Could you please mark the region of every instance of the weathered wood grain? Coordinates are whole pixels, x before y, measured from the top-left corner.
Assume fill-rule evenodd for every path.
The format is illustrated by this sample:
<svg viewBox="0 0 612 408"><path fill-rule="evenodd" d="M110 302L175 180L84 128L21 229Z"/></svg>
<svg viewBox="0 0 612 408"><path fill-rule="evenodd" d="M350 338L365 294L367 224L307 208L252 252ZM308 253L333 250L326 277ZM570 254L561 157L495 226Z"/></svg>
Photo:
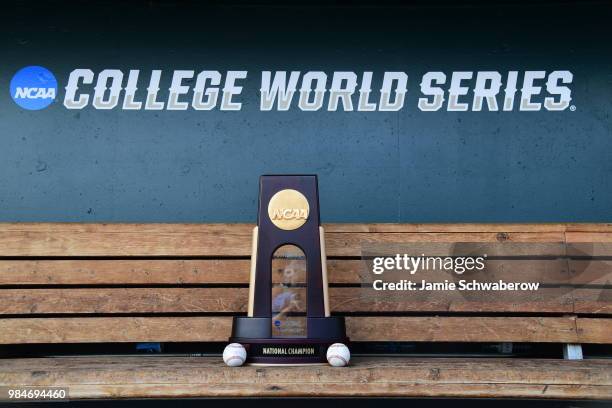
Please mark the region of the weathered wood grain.
<svg viewBox="0 0 612 408"><path fill-rule="evenodd" d="M0 314L25 314L29 313L38 314L61 313L67 314L82 313L182 313L189 312L196 313L245 312L247 305L248 288L118 288L106 289L102 288L82 289L71 289L10 289L0 290Z"/></svg>
<svg viewBox="0 0 612 408"><path fill-rule="evenodd" d="M329 232L612 232L612 223L453 223L326 223L322 226ZM0 232L20 231L29 232L135 232L197 232L224 231L229 228L248 234L255 224L245 223L211 223L205 224L185 223L181 224L171 223L48 223L21 223L0 223Z"/></svg>
<svg viewBox="0 0 612 408"><path fill-rule="evenodd" d="M564 241L563 233L552 232L532 233L496 233L486 232L464 233L454 233L435 232L431 233L326 233L326 243L328 256L360 256L364 248L381 247L385 245L392 245L419 242L439 243L444 242L448 243L475 242L503 242L560 243Z"/></svg>
<svg viewBox="0 0 612 408"><path fill-rule="evenodd" d="M249 284L250 259L198 259L170 260L164 259L122 260L96 259L94 260L0 260L0 285L147 285L170 284L174 285L203 284ZM360 273L365 266L361 260L328 260L329 283L359 283ZM276 273L273 278L276 283L280 280Z"/></svg>
<svg viewBox="0 0 612 408"><path fill-rule="evenodd" d="M411 341L418 342L441 341L466 342L535 342L612 343L609 320L605 319L574 317L474 317L420 316L388 317L347 317L347 331L352 341ZM224 342L230 337L232 318L227 316L169 317L108 317L20 318L0 319L0 344L137 342L186 342L211 341Z"/></svg>
<svg viewBox="0 0 612 408"><path fill-rule="evenodd" d="M249 260L225 260L221 259L201 260L167 260L163 259L149 260L103 260L26 260L22 261L8 260L0 260L0 285L108 285L151 284L202 284L233 283L248 283Z"/></svg>
<svg viewBox="0 0 612 408"><path fill-rule="evenodd" d="M326 231L331 232L564 232L568 231L583 232L612 232L612 223L538 223L534 224L524 223L415 223L327 223L323 224ZM27 232L135 232L197 232L224 231L229 228L248 234L255 224L245 223L212 223L204 224L186 223L180 224L170 223L29 223L0 223L0 232L22 231Z"/></svg>
<svg viewBox="0 0 612 408"><path fill-rule="evenodd" d="M53 314L134 313L242 313L247 311L248 288L86 288L38 289L0 289L0 314ZM371 289L351 287L329 288L331 311L339 313L364 312L496 312L573 313L575 300L572 295L576 290L564 288L542 288L536 292L464 292L455 290L426 292L425 291L392 293L376 291ZM586 298L581 304L582 313L603 312L600 305L586 297L591 296L591 292L585 292L579 300ZM305 288L293 288L293 292L301 299L305 299ZM594 303L595 309L588 309Z"/></svg>
<svg viewBox="0 0 612 408"><path fill-rule="evenodd" d="M612 231L612 224L564 224L544 223L532 224L510 223L432 223L416 224L394 223L344 223L340 224L324 224L323 226L327 232L367 232L371 233L392 232L396 233L417 232L425 233L436 232L565 232L569 228L573 230L584 231Z"/></svg>
<svg viewBox="0 0 612 408"><path fill-rule="evenodd" d="M612 242L612 231L607 230L605 231L569 231L565 233L567 243L608 243Z"/></svg>
<svg viewBox="0 0 612 408"><path fill-rule="evenodd" d="M67 224L0 224L0 256L11 257L94 256L122 257L139 256L250 256L251 226L246 224ZM563 231L532 232L391 232L335 232L333 227L326 232L326 243L328 256L360 256L363 245L374 243L437 242L564 242L565 236Z"/></svg>
<svg viewBox="0 0 612 408"><path fill-rule="evenodd" d="M612 260L582 260L572 259L568 261L570 278L568 279L568 283L575 284L602 285L612 288Z"/></svg>
<svg viewBox="0 0 612 408"><path fill-rule="evenodd" d="M606 288L579 289L573 290L574 304L574 309L575 313L609 314L612 314L612 288L608 287ZM612 327L612 318L610 324Z"/></svg>
<svg viewBox="0 0 612 408"><path fill-rule="evenodd" d="M612 362L608 360L586 360L580 361L505 359L477 359L354 358L350 367L339 369L326 366L306 367L244 367L233 369L224 366L220 357L94 357L88 358L25 359L4 361L4 367L0 374L0 385L62 386L70 388L71 398L204 397L338 397L342 396L381 397L433 396L442 397L509 397L542 398L603 399L612 398Z"/></svg>
<svg viewBox="0 0 612 408"><path fill-rule="evenodd" d="M576 322L578 338L581 338L586 333L592 343L612 344L612 324L608 319L607 323L600 319L582 318L578 318Z"/></svg>
<svg viewBox="0 0 612 408"><path fill-rule="evenodd" d="M594 327L586 327L579 337L576 328L576 317L553 317L549 318L535 317L479 317L475 318L469 317L364 317L351 317L348 322L348 334L351 339L357 339L361 341L412 341L435 342L509 342L513 341L530 342L563 342L574 343L588 338L592 334L598 338L602 338L601 332L603 329L596 325L602 322L595 318ZM607 340L612 341L612 336ZM393 340L388 338L392 336Z"/></svg>
<svg viewBox="0 0 612 408"><path fill-rule="evenodd" d="M187 341L198 342L225 341L229 337L232 321L231 317L127 317L120 318L112 317L93 317L91 318L38 318L16 319L0 319L0 344L70 343L138 342L156 341L161 342L174 342Z"/></svg>
<svg viewBox="0 0 612 408"><path fill-rule="evenodd" d="M170 284L174 285L205 284L248 284L250 263L249 259L187 259L179 260L157 259L133 260L96 259L92 260L0 260L0 285L147 285ZM430 270L417 272L417 276L411 276L405 271L386 271L382 277L388 281L392 277L399 279L421 277L431 282L442 282L446 279L467 278L494 280L500 279L518 282L539 282L543 284L564 284L581 285L585 284L612 285L612 261L606 260L542 259L514 259L496 260L491 259L486 261L486 270L481 272L466 272L460 276L451 271ZM357 284L370 281L381 276L372 274L372 261L358 260L333 260L328 260L328 279L331 284ZM274 282L280 282L279 274L273 274Z"/></svg>

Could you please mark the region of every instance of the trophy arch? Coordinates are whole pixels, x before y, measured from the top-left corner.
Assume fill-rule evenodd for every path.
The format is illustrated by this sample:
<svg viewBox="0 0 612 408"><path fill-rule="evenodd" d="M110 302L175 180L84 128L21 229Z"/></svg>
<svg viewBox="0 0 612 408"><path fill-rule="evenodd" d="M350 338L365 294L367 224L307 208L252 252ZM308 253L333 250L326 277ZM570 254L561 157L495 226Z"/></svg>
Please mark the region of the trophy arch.
<svg viewBox="0 0 612 408"><path fill-rule="evenodd" d="M306 294L307 272L307 264L304 251L299 246L289 243L279 246L274 252L272 258L272 288L271 292L272 302L272 337L276 338L297 337L307 337L306 322L307 300Z"/></svg>

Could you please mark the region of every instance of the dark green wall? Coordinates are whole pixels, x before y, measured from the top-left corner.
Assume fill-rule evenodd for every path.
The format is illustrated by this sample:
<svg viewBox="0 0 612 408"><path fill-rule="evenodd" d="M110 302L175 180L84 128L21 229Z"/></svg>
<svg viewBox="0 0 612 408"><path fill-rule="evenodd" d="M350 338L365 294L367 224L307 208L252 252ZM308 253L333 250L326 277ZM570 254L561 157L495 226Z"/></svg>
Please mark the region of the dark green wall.
<svg viewBox="0 0 612 408"><path fill-rule="evenodd" d="M248 3L122 2L23 2L3 3L0 32L0 221L111 221L212 222L255 221L258 175L266 173L318 173L323 221L440 222L612 221L612 14L606 2L426 3L379 6L377 2L332 6L305 2L287 7L288 1L250 7ZM75 68L139 70L249 70L240 99L242 111L179 111L67 110L63 105L64 88L70 72ZM420 77L427 71L487 71L570 70L574 77L571 86L574 111L504 112L423 112L417 109ZM375 71L405 71L409 74L406 107L398 112L303 112L293 106L288 112L259 111L259 83L261 70ZM60 87L57 101L42 111L27 111L13 103L8 85L16 71L28 65L42 65L54 73ZM162 77L162 94L168 89L170 77Z"/></svg>

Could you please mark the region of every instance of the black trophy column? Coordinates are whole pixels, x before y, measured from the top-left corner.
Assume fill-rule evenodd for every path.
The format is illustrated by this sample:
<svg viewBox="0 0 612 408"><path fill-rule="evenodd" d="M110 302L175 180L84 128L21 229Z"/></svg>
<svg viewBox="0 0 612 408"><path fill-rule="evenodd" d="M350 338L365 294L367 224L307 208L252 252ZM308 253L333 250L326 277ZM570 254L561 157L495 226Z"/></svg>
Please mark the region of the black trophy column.
<svg viewBox="0 0 612 408"><path fill-rule="evenodd" d="M282 176L268 175L260 177L260 186L258 220L259 231L256 266L256 279L254 301L254 317L265 318L270 318L272 314L271 302L272 282L272 258L275 251L282 245L291 244L300 248L306 256L307 272L307 318L315 317L319 318L325 316L319 228L320 224L317 175ZM280 191L287 189L297 190L305 196L309 204L309 215L307 221L300 227L294 230L283 230L275 226L270 219L268 213L268 204L273 195Z"/></svg>

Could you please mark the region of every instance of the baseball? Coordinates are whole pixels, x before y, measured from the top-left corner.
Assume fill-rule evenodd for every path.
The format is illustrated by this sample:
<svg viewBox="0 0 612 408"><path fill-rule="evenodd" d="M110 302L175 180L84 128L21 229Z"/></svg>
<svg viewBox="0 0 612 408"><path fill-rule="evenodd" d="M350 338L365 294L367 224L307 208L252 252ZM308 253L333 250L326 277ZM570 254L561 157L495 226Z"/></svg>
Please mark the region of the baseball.
<svg viewBox="0 0 612 408"><path fill-rule="evenodd" d="M225 347L223 354L223 359L226 364L231 367L235 367L243 365L246 359L247 354L245 348L241 344L237 343L231 343Z"/></svg>
<svg viewBox="0 0 612 408"><path fill-rule="evenodd" d="M338 367L343 367L348 365L350 360L350 352L347 346L341 343L334 343L328 348L326 356L328 361L331 366Z"/></svg>

